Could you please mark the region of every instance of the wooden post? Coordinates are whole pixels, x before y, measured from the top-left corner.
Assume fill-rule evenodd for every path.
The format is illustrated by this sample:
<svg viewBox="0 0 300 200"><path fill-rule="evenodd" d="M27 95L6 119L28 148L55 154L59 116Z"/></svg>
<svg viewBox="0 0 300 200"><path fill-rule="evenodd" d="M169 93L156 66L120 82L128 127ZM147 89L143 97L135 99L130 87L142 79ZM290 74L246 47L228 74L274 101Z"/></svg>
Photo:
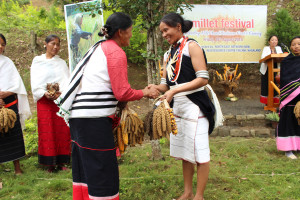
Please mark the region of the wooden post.
<svg viewBox="0 0 300 200"><path fill-rule="evenodd" d="M31 46L31 50L34 55L38 54L37 53L37 48L36 50L37 44L37 34L33 31L31 31L30 34L31 40L30 38L31 43L30 41Z"/></svg>

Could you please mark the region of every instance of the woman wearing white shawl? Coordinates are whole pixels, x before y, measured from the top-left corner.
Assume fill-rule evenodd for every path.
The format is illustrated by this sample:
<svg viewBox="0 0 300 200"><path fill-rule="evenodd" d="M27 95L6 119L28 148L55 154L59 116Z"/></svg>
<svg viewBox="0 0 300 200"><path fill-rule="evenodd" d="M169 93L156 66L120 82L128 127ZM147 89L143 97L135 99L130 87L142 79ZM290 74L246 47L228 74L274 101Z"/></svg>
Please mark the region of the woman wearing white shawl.
<svg viewBox="0 0 300 200"><path fill-rule="evenodd" d="M269 84L268 75L268 68L266 63L262 63L260 68L261 76L261 89L260 102L264 104L267 104L268 92L268 82ZM283 53L281 47L276 45L278 45L278 37L275 35L273 35L269 37L268 42L270 46L265 46L262 53L261 58L265 58L267 56L271 54L278 54ZM279 94L274 90L274 97L273 99L275 103L279 103L279 98L275 96ZM274 68L280 68L280 63L274 63ZM274 72L274 77L276 76Z"/></svg>
<svg viewBox="0 0 300 200"><path fill-rule="evenodd" d="M31 86L34 100L37 104L38 130L39 137L38 150L39 163L49 167L48 171L52 172L57 165L59 169L63 169L63 165L70 162L70 133L69 129L63 120L55 114L59 109L53 101L58 98L63 90L67 85L69 75L69 71L65 61L60 58L57 54L60 48L60 40L58 36L54 35L49 35L45 41L46 54L43 54L34 58L31 68ZM47 84L53 84L58 83L59 87L59 91L57 91L53 94L47 90Z"/></svg>
<svg viewBox="0 0 300 200"><path fill-rule="evenodd" d="M27 93L22 80L13 62L7 57L3 55L6 44L6 40L4 36L0 33L0 107L4 106L5 107L13 110L17 115L17 121L15 122L15 126L6 133L2 134L0 140L0 163L11 161L13 161L15 168L15 174L21 174L22 172L20 168L19 159L25 156L25 149L22 130L24 127L24 122L31 114L29 105L27 97Z"/></svg>

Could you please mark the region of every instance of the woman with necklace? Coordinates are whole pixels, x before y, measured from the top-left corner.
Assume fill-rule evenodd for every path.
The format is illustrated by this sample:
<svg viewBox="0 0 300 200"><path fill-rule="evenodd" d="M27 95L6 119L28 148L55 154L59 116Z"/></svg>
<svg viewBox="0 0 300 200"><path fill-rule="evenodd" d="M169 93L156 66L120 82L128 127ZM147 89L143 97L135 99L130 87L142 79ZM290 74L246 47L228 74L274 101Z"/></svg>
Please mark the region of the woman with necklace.
<svg viewBox="0 0 300 200"><path fill-rule="evenodd" d="M176 136L171 134L170 141L170 155L178 160L182 160L184 183L184 193L177 199L181 200L185 199L202 200L209 173L210 152L208 135L212 132L214 128L222 123L220 108L216 97L212 90L211 91L214 98L214 105L211 101L203 86L211 87L208 84L209 75L206 66L206 57L203 50L196 41L184 36L184 34L192 28L193 22L188 20L184 20L179 14L174 13L170 13L161 18L160 29L163 36L171 46L169 50L165 53L164 60L164 70L160 85L149 85L149 87L154 87L161 92L165 92L162 98L167 100L173 107L174 114L178 128L178 133ZM197 190L195 196L193 193L193 178L195 164L197 167ZM215 118L216 111L220 117Z"/></svg>
<svg viewBox="0 0 300 200"><path fill-rule="evenodd" d="M266 105L267 104L268 94L268 81L269 83L268 76L268 68L266 63L262 63L260 68L261 76L261 89L260 102ZM265 46L262 53L261 58L265 58L267 56L271 54L276 54L283 53L281 47L276 45L278 45L278 37L275 35L271 35L268 40L269 46ZM275 96L279 94L274 90L274 99L273 97L274 103L279 103L279 98ZM274 64L274 68L280 67L279 64L275 63ZM276 75L276 73L274 73L274 78Z"/></svg>

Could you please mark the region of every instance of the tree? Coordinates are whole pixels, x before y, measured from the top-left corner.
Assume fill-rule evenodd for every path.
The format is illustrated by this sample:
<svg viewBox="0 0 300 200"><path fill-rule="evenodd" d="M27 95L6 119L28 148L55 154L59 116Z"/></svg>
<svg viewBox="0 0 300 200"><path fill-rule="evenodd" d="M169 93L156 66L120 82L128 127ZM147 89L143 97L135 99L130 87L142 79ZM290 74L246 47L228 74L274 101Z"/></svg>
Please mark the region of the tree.
<svg viewBox="0 0 300 200"><path fill-rule="evenodd" d="M148 84L156 84L159 82L158 67L158 61L160 56L161 48L158 44L162 44L162 38L158 36L157 32L157 28L162 17L167 12L180 10L181 13L183 13L184 9L188 9L192 6L186 2L188 1L172 0L151 0L153 1L145 0L108 0L108 4L103 4L104 9L115 11L121 11L127 13L135 20L139 15L143 22L142 27L147 30L147 54L143 56L146 57L147 68Z"/></svg>
<svg viewBox="0 0 300 200"><path fill-rule="evenodd" d="M272 23L271 28L268 29L267 34L267 39L272 35L277 35L279 39L280 43L279 45L282 46L283 49L288 50L284 48L284 44L285 45L289 46L290 42L291 39L296 36L299 35L300 31L300 24L299 22L294 20L286 9L282 9L277 12L274 20Z"/></svg>

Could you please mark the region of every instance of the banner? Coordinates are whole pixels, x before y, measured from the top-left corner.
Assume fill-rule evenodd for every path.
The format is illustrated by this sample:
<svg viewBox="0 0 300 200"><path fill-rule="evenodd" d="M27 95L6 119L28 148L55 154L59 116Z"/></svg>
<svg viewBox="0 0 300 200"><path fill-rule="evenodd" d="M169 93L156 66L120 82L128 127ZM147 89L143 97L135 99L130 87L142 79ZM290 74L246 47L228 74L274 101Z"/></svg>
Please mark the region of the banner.
<svg viewBox="0 0 300 200"><path fill-rule="evenodd" d="M98 3L102 1L90 1L88 2L84 2L82 3L65 5L64 8L67 34L69 58L69 68L71 73L75 67L90 47L97 42L101 38L97 35L103 25L104 24L103 19L103 15L96 14L96 15L92 17L90 12L84 12L79 9L82 6L93 6Z"/></svg>
<svg viewBox="0 0 300 200"><path fill-rule="evenodd" d="M206 53L208 61L208 63L257 63L261 57L261 52L264 46L267 22L267 6L263 5L194 5L191 11L186 11L183 16L185 19L193 21L193 27L186 35L197 40Z"/></svg>

